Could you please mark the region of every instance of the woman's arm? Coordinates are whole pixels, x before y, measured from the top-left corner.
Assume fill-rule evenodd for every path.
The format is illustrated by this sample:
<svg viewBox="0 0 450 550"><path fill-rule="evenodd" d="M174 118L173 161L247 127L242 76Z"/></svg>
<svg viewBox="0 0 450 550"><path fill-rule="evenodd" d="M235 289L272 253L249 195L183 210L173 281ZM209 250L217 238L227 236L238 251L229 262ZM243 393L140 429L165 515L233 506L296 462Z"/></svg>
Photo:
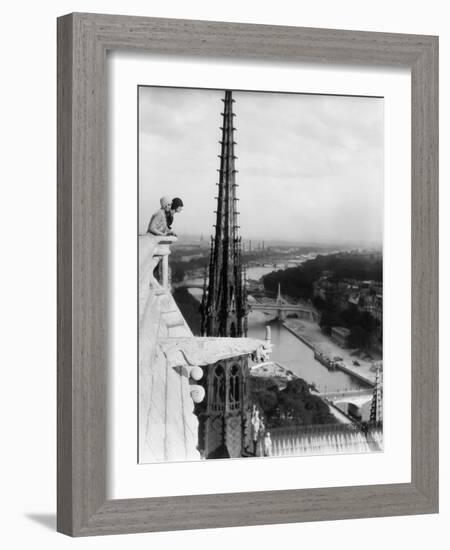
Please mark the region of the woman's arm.
<svg viewBox="0 0 450 550"><path fill-rule="evenodd" d="M167 226L164 212L160 210L154 214L151 219L148 228L147 232L151 233L155 235L165 235L167 232Z"/></svg>

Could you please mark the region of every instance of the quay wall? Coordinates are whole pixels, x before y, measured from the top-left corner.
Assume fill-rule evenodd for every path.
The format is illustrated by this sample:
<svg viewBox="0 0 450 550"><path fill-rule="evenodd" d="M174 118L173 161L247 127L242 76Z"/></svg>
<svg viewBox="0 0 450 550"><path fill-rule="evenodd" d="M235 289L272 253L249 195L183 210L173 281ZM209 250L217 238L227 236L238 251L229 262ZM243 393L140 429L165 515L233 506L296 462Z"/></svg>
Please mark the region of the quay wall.
<svg viewBox="0 0 450 550"><path fill-rule="evenodd" d="M337 362L336 367L337 368L351 376L352 376L358 379L367 385L371 387L373 387L376 385L372 381L359 373L356 372L341 364L342 363L338 363Z"/></svg>
<svg viewBox="0 0 450 550"><path fill-rule="evenodd" d="M370 387L374 387L373 381L359 373L345 366L340 362L336 363L336 368L357 379ZM317 348L312 342L302 335L298 333L290 327L285 323L283 323L284 328L286 329L296 337L300 340L314 352L320 353L320 349Z"/></svg>
<svg viewBox="0 0 450 550"><path fill-rule="evenodd" d="M286 329L296 337L300 340L312 350L314 351L318 351L314 345L306 338L299 334L291 328L285 323L283 323L284 328Z"/></svg>

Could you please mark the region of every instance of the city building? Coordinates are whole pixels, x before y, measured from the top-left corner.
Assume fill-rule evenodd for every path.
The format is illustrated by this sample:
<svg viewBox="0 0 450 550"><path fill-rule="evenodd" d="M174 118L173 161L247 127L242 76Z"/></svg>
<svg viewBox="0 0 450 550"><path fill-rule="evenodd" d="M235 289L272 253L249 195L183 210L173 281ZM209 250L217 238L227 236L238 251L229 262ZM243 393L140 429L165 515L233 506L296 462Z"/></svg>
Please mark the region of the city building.
<svg viewBox="0 0 450 550"><path fill-rule="evenodd" d="M350 330L344 327L332 327L331 330L331 336L333 340L341 346L345 348L346 347L348 347L350 332Z"/></svg>

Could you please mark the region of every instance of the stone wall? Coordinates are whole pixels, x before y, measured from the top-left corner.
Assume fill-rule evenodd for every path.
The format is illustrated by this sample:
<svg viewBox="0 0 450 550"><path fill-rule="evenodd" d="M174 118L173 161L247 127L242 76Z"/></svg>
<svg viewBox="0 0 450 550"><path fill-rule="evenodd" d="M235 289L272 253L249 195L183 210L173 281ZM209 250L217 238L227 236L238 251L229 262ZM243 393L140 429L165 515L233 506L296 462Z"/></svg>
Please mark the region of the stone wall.
<svg viewBox="0 0 450 550"><path fill-rule="evenodd" d="M159 338L176 337L192 337L192 333L182 316L168 288L155 279L153 272L159 262L166 261L169 253L169 245L175 238L162 238L147 235L139 237L139 463L167 461L198 460L200 455L197 449L198 433L198 419L193 413L194 404L191 395L189 369L168 367L166 357L157 344Z"/></svg>

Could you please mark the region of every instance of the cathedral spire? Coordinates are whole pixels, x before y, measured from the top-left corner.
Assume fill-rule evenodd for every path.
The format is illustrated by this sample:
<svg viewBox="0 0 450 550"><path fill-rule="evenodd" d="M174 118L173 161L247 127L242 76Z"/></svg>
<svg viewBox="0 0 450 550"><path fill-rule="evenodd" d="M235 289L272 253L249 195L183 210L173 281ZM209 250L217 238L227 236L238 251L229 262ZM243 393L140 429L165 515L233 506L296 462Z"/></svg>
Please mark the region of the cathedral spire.
<svg viewBox="0 0 450 550"><path fill-rule="evenodd" d="M383 402L382 391L383 393L382 372L380 366L377 366L376 370L376 374L375 385L371 404L370 419L370 424L375 425L380 425L383 421L383 407L382 409Z"/></svg>
<svg viewBox="0 0 450 550"><path fill-rule="evenodd" d="M236 190L238 186L236 182L235 153L234 128L234 120L232 91L227 89L223 103L221 138L220 166L218 170L218 190L216 214L215 235L212 242L209 270L209 280L208 287L204 294L201 311L202 315L202 334L209 336L245 336L246 328L247 306L243 278L241 252L241 244L239 234Z"/></svg>

